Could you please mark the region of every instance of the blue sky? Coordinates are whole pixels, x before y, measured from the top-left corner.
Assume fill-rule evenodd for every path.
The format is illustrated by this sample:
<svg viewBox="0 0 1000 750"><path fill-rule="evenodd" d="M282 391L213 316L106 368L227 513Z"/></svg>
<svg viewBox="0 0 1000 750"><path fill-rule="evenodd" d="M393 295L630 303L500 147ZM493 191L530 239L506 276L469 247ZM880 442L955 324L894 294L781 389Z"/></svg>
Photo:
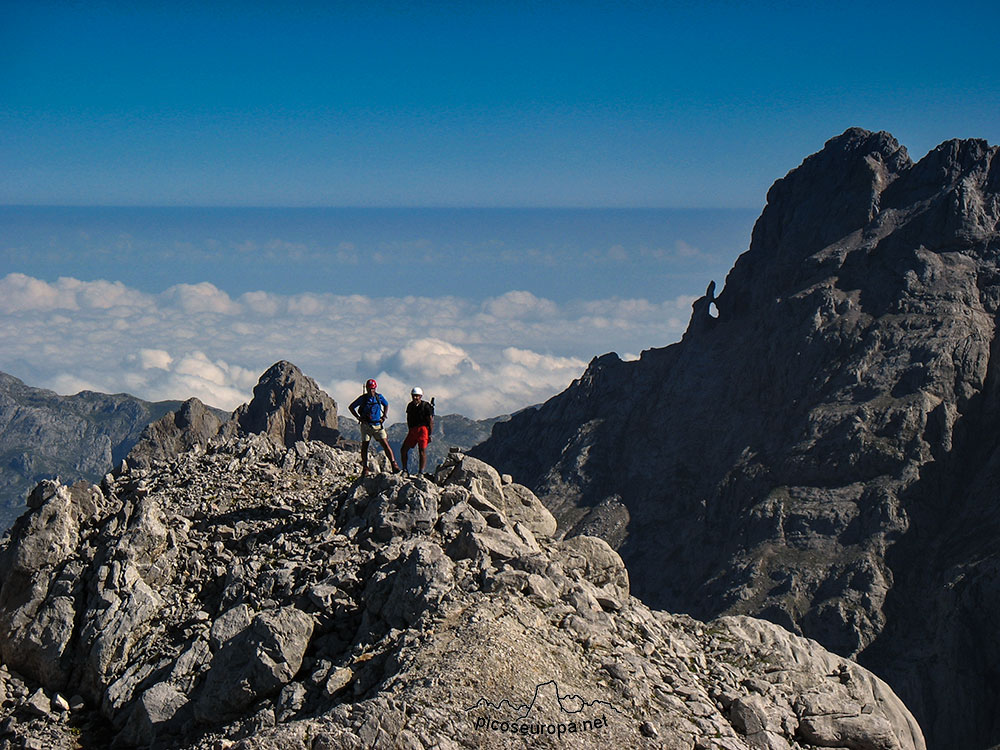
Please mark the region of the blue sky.
<svg viewBox="0 0 1000 750"><path fill-rule="evenodd" d="M1000 12L994 2L904 3L683 2L197 3L40 2L0 4L0 204L467 206L636 206L760 208L768 185L850 125L891 131L917 157L950 137L981 137L1000 142L999 83L992 54Z"/></svg>
<svg viewBox="0 0 1000 750"><path fill-rule="evenodd" d="M138 2L0 1L0 370L65 394L86 388L156 399L197 397L228 409L247 399L259 373L281 357L300 365L343 404L358 394L362 380L375 375L392 401L419 383L448 412L483 418L539 402L563 389L595 355L614 350L628 358L681 337L693 302L744 251L770 185L849 126L890 131L917 159L946 139L976 137L1000 143L1000 76L994 57L1000 4L962 0L950 3L646 2ZM159 206L165 209L38 209L31 206ZM366 211L302 211L301 207L364 207ZM201 206L273 208L204 211Z"/></svg>

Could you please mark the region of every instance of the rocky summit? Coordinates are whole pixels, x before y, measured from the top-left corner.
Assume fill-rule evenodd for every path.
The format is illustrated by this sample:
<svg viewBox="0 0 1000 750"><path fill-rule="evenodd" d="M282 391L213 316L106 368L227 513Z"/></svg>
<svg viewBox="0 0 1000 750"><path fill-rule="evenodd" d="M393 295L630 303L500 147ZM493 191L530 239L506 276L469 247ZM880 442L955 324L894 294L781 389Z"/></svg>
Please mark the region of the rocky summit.
<svg viewBox="0 0 1000 750"><path fill-rule="evenodd" d="M290 362L280 360L263 373L254 389L253 400L237 408L227 420L220 419L196 398L189 399L177 410L148 425L126 457L128 465L147 469L155 461L168 459L197 446L204 446L210 439L256 434L268 435L279 444L290 446L300 441L317 440L334 446L341 443L336 403L315 381Z"/></svg>
<svg viewBox="0 0 1000 750"><path fill-rule="evenodd" d="M382 473L359 480L358 455L314 440L285 445L265 433L216 438L146 468L124 466L98 485L43 482L29 496L29 507L0 546L0 748L259 748L321 750L345 748L652 748L722 750L845 747L870 750L923 749L920 727L887 685L863 668L771 623L747 617L724 617L707 623L650 609L630 594L629 574L617 553L595 536L555 540L556 521L531 491L476 459L453 452L431 478Z"/></svg>
<svg viewBox="0 0 1000 750"><path fill-rule="evenodd" d="M279 361L264 373L255 387L253 400L235 410L229 421L221 428L224 436L264 433L273 437L281 444L291 445L300 440L317 440L334 445L339 437L337 413L337 406L333 399L320 388L313 379L303 374L299 368L286 361Z"/></svg>
<svg viewBox="0 0 1000 750"><path fill-rule="evenodd" d="M595 359L568 391L493 428L493 437L471 453L517 476L543 499L565 532L597 534L613 544L629 566L634 592L651 605L708 619L723 614L756 614L859 660L887 679L915 713L935 747L978 750L1000 743L1000 647L994 635L1000 612L1000 513L995 491L1000 467L1000 379L993 355L1000 343L1000 160L997 147L980 140L949 140L915 163L891 135L851 128L772 186L747 252L740 256L717 296L714 282L697 302L683 340L625 363L612 353Z"/></svg>

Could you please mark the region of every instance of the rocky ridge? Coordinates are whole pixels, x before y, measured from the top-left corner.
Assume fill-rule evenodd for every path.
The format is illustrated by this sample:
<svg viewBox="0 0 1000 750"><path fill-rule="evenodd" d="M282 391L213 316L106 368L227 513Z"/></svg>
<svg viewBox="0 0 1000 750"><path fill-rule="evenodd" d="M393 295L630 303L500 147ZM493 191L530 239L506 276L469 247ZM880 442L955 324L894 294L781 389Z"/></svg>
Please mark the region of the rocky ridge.
<svg viewBox="0 0 1000 750"><path fill-rule="evenodd" d="M136 444L127 455L128 462L133 466L148 468L157 460L168 459L193 448L198 445L205 445L220 432L223 422L197 398L191 398L184 402L178 409L147 425L141 434Z"/></svg>
<svg viewBox="0 0 1000 750"><path fill-rule="evenodd" d="M357 455L314 441L285 446L257 434L212 441L164 462L107 476L101 485L41 483L31 495L29 508L0 547L0 683L7 697L0 715L0 746L17 747L325 748L634 747L724 749L841 746L883 749L925 747L918 726L889 688L864 669L770 623L738 616L707 623L651 610L629 594L629 576L617 553L596 537L553 540L554 520L532 493L476 459L453 453L431 479L382 474L357 481Z"/></svg>
<svg viewBox="0 0 1000 750"><path fill-rule="evenodd" d="M18 379L5 373L0 373L0 531L6 530L23 511L25 496L41 479L59 477L71 481L81 478L96 482L133 447L146 425L177 409L181 402L169 401L152 403L124 394L113 395L84 391L73 396L61 396L51 391L28 386Z"/></svg>
<svg viewBox="0 0 1000 750"><path fill-rule="evenodd" d="M32 387L5 373L0 373L0 531L6 530L24 510L25 496L40 480L58 478L71 483L81 478L97 483L110 468L127 456L131 465L148 468L153 461L167 458L213 439L232 415L194 399L151 403L126 394L111 395L86 391L71 397ZM228 434L288 430L292 439L313 438L336 444L361 439L356 421L335 415L336 403L292 364L279 362L265 374L265 389L271 391L276 404L287 401L290 394L310 404L311 414L294 415L286 410L282 418L272 417L273 425L255 423L256 415L241 412ZM437 418L438 431L428 450L428 467L442 462L451 446L466 449L488 438L492 425L508 416L472 421L460 415L447 415ZM395 447L406 437L404 424L389 426L390 439Z"/></svg>
<svg viewBox="0 0 1000 750"><path fill-rule="evenodd" d="M561 395L494 428L493 437L471 453L515 474L541 497L565 529L600 534L614 544L630 568L634 591L648 604L709 619L722 614L757 614L862 661L890 682L915 713L936 747L981 749L1000 743L999 650L991 634L1000 615L1000 520L994 490L1000 470L1000 387L994 355L1000 311L1000 162L998 148L980 140L947 141L915 164L891 135L851 128L772 186L748 251L739 257L717 297L714 282L696 303L683 341L624 363L614 354L594 358L584 375Z"/></svg>

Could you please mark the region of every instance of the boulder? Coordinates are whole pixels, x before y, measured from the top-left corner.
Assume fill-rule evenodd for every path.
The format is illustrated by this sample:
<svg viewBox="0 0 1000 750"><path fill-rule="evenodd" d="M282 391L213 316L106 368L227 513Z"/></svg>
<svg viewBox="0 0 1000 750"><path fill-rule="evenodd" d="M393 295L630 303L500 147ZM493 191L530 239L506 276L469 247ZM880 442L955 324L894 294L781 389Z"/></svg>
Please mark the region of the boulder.
<svg viewBox="0 0 1000 750"><path fill-rule="evenodd" d="M529 488L516 483L510 482L502 485L503 507L504 513L511 523L520 522L525 524L536 536L545 537L550 537L555 534L557 525L554 517Z"/></svg>
<svg viewBox="0 0 1000 750"><path fill-rule="evenodd" d="M274 693L291 680L301 666L314 626L313 618L290 605L278 609L258 614L243 631L229 640L213 657L195 706L195 715L204 722L216 721L221 717L234 717L260 698Z"/></svg>
<svg viewBox="0 0 1000 750"><path fill-rule="evenodd" d="M554 558L568 572L575 572L594 585L619 601L627 600L630 592L629 576L621 557L603 540L596 537L578 536L557 543Z"/></svg>

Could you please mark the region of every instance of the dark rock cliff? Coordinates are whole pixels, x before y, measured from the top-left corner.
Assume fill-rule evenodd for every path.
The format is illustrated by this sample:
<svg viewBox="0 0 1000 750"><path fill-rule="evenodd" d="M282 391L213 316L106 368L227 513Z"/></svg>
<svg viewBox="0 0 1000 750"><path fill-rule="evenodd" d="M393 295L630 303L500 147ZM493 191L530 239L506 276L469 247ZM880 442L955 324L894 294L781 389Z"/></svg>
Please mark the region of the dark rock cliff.
<svg viewBox="0 0 1000 750"><path fill-rule="evenodd" d="M867 664L896 687L937 747L981 748L1000 742L1000 648L992 635L1000 613L1000 518L995 479L999 471L1000 384L994 355L1000 300L1000 164L996 149L979 140L948 141L914 164L891 135L851 128L772 186L748 251L738 259L717 298L713 286L698 302L683 341L626 363L613 354L597 358L566 392L499 425L474 454L519 477L552 508L562 528L607 529L633 576L633 590L650 605L704 617L733 612L759 614Z"/></svg>

